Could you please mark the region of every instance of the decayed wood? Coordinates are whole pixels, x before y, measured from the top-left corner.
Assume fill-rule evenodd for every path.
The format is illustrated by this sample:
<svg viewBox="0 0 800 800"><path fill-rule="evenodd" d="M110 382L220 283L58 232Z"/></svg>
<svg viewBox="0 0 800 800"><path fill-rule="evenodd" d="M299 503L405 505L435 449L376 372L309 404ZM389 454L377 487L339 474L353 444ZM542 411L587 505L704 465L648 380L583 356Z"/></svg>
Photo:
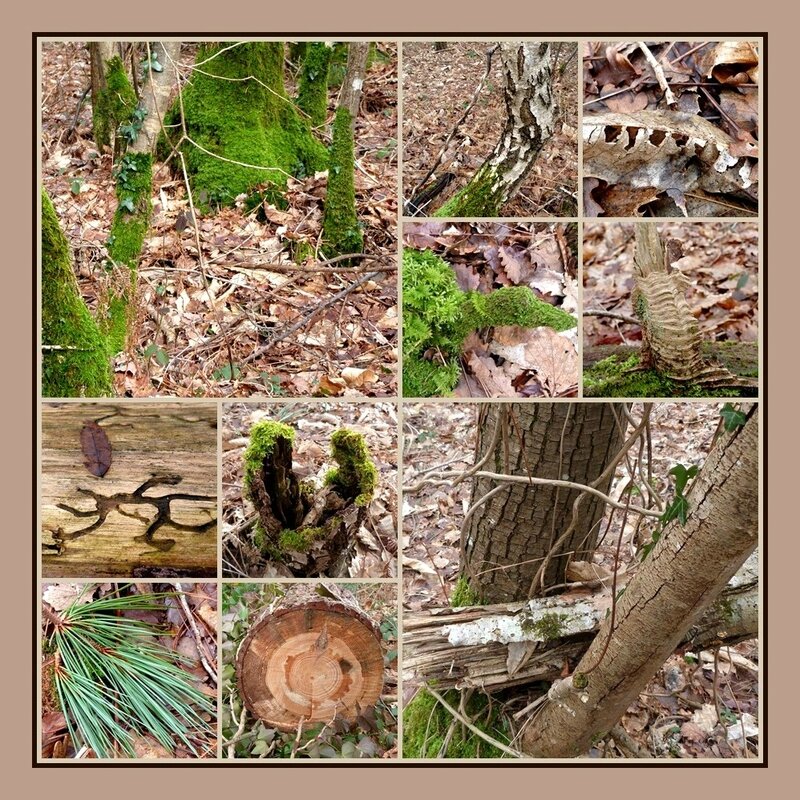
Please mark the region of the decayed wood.
<svg viewBox="0 0 800 800"><path fill-rule="evenodd" d="M210 576L216 574L217 493L216 488L216 407L211 404L182 405L171 403L126 405L111 403L46 403L42 409L41 553L44 577ZM81 433L88 421L96 423L108 437L113 455L110 468L101 478L88 472L81 446Z"/></svg>
<svg viewBox="0 0 800 800"><path fill-rule="evenodd" d="M565 663L571 671L593 640L610 604L610 593L582 594L511 603L459 608L435 608L403 617L403 680L417 683L435 681L440 688L479 688L490 691L537 681L554 681L564 672ZM684 637L683 646L696 649L737 642L758 635L758 561L755 553L734 577L719 598ZM548 641L545 632L553 630L558 624L560 636Z"/></svg>
<svg viewBox="0 0 800 800"><path fill-rule="evenodd" d="M248 709L268 726L284 730L296 730L301 723L330 722L337 717L353 721L362 710L377 703L383 687L383 662L379 628L361 609L352 594L333 584L323 583L317 585L295 584L259 618L242 642L237 653L236 668L239 691Z"/></svg>

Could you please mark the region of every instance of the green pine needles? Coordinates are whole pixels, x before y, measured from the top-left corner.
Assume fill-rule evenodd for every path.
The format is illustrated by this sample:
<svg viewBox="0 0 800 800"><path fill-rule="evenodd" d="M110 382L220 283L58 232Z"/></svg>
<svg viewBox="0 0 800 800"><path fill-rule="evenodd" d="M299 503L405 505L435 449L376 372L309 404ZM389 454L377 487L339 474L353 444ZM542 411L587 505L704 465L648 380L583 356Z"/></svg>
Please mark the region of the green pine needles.
<svg viewBox="0 0 800 800"><path fill-rule="evenodd" d="M156 638L164 632L139 620L118 616L116 612L157 610L161 608L155 601L165 594L112 596L86 604L75 602L53 620L55 628L52 639L56 654L53 684L75 747L86 745L100 758L113 758L121 751L125 756L135 757L132 734L150 734L168 751L173 752L178 740L197 756L196 740L214 733L204 714L214 716L214 704L191 681L190 675L180 667L189 661L160 645Z"/></svg>

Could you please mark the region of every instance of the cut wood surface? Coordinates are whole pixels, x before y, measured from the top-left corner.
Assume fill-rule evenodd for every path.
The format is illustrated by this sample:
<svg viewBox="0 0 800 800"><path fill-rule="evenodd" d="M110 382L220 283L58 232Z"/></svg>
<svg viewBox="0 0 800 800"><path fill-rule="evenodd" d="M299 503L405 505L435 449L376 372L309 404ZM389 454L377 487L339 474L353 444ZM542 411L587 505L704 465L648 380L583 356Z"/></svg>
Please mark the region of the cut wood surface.
<svg viewBox="0 0 800 800"><path fill-rule="evenodd" d="M594 593L583 592L522 602L455 608L435 608L404 616L403 659L404 680L418 683L432 681L441 689L478 687L490 691L537 681L553 681L561 676L566 662L572 669L591 643L610 606L610 592ZM684 638L684 645L694 649L734 643L758 635L758 561L755 553L734 577L720 597Z"/></svg>
<svg viewBox="0 0 800 800"><path fill-rule="evenodd" d="M209 404L180 405L172 403L126 405L110 403L45 403L42 408L41 547L44 577L116 577L203 576L216 574L217 546L217 479L216 458L217 424L216 406ZM108 439L111 448L110 466L100 478L86 464L93 464L82 448L82 432L89 423L96 423Z"/></svg>
<svg viewBox="0 0 800 800"><path fill-rule="evenodd" d="M241 643L237 656L237 679L241 695L248 709L268 726L284 730L296 730L300 724L332 721L336 717L354 721L362 710L375 704L381 695L384 669L379 628L363 611L349 592L333 584L294 585L261 616Z"/></svg>

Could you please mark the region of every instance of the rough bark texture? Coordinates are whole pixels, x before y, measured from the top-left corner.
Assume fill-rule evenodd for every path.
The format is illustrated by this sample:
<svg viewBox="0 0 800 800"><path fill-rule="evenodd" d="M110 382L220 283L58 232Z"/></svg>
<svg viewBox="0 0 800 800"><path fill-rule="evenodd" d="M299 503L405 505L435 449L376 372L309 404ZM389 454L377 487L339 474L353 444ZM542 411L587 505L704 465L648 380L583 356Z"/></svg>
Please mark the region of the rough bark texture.
<svg viewBox="0 0 800 800"><path fill-rule="evenodd" d="M169 108L172 93L177 92L178 82L177 63L180 59L180 41L166 41L164 42L155 42L150 45L150 55L163 66L162 72L156 72L151 69L147 69L146 81L142 90L140 105L146 113L138 138L129 148L132 152L151 153L155 152L158 137L161 131L163 118Z"/></svg>
<svg viewBox="0 0 800 800"><path fill-rule="evenodd" d="M587 485L598 478L623 443L625 422L619 410L606 403L542 403L538 404L485 405L480 411L476 461L480 460L492 443L498 423L500 434L485 468L492 472L569 480ZM500 485L500 489L473 514L462 537L463 562L462 571L468 579L470 588L487 603L505 602L525 598L543 558L571 522L578 491L544 485L498 484L488 478L476 478L473 485L471 506ZM558 556L551 559L545 575L545 587L563 582L568 560L590 560L595 544L604 510L602 500L585 494L580 506L578 521L572 534L558 549ZM596 487L604 493L609 490L613 474Z"/></svg>
<svg viewBox="0 0 800 800"><path fill-rule="evenodd" d="M546 42L501 42L500 48L505 84L506 123L499 142L469 184L436 212L436 216L494 216L500 213L501 206L512 197L530 170L545 141L552 135L554 129L555 105L552 90L550 44Z"/></svg>
<svg viewBox="0 0 800 800"><path fill-rule="evenodd" d="M432 682L440 689L471 688L493 691L537 681L556 681L563 673L565 662L573 669L590 645L610 605L610 594L605 592L594 595L581 594L490 606L451 608L433 608L404 617L403 659L404 679L413 683ZM755 554L728 584L723 592L683 638L682 645L694 649L734 644L758 635L758 561Z"/></svg>
<svg viewBox="0 0 800 800"><path fill-rule="evenodd" d="M664 244L653 223L639 223L636 228L636 251L634 263L635 285L632 297L633 306L642 327L642 366L656 371L674 381L712 387L741 386L743 382L725 369L707 362L702 354L702 339L697 321L685 299L690 280L672 264L683 256L678 240L668 239ZM745 380L744 386L753 382Z"/></svg>
<svg viewBox="0 0 800 800"><path fill-rule="evenodd" d="M113 57L115 50L115 43L111 41L93 41L88 44L90 55L91 85L91 95L93 114L93 137L99 148L111 146L111 133L101 111L102 102L101 98L103 91L107 88L106 73L106 64Z"/></svg>
<svg viewBox="0 0 800 800"><path fill-rule="evenodd" d="M682 527L677 520L668 525L657 544L618 601L613 635L608 639L610 619L606 620L572 676L553 685L549 702L531 720L522 740L522 751L537 757L574 757L587 751L594 737L611 729L635 698L756 547L758 538L758 406L750 408L745 424L723 438L715 446L687 494L689 506L687 523Z"/></svg>
<svg viewBox="0 0 800 800"><path fill-rule="evenodd" d="M51 403L42 407L42 483L41 492L42 570L45 577L83 576L154 577L159 575L214 576L217 562L216 409L213 405L180 406L175 404L125 406ZM111 466L102 478L94 475L87 468L81 446L81 431L89 420L96 422L108 437L112 450Z"/></svg>
<svg viewBox="0 0 800 800"><path fill-rule="evenodd" d="M330 722L336 717L353 721L362 710L375 704L383 689L383 660L378 627L363 611L350 593L334 584L305 584L288 587L285 595L264 613L251 629L239 647L236 663L238 687L246 707L269 727L293 731L305 723Z"/></svg>

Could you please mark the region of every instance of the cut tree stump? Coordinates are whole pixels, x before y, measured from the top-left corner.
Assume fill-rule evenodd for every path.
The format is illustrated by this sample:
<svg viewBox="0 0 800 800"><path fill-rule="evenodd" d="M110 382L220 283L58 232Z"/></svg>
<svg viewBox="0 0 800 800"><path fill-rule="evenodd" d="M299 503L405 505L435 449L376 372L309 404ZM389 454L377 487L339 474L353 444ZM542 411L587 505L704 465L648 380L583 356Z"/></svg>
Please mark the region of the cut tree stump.
<svg viewBox="0 0 800 800"><path fill-rule="evenodd" d="M335 717L353 721L366 708L374 705L382 694L384 668L379 627L362 611L352 594L333 583L288 585L285 595L278 599L256 622L240 645L237 655L236 668L239 691L248 710L270 727L294 732L303 723L331 722Z"/></svg>
<svg viewBox="0 0 800 800"><path fill-rule="evenodd" d="M42 410L41 541L43 577L200 577L217 575L217 468L216 461L217 415L214 404L45 403ZM106 438L111 459L102 447ZM102 433L89 437L85 429ZM86 448L95 447L89 458Z"/></svg>

